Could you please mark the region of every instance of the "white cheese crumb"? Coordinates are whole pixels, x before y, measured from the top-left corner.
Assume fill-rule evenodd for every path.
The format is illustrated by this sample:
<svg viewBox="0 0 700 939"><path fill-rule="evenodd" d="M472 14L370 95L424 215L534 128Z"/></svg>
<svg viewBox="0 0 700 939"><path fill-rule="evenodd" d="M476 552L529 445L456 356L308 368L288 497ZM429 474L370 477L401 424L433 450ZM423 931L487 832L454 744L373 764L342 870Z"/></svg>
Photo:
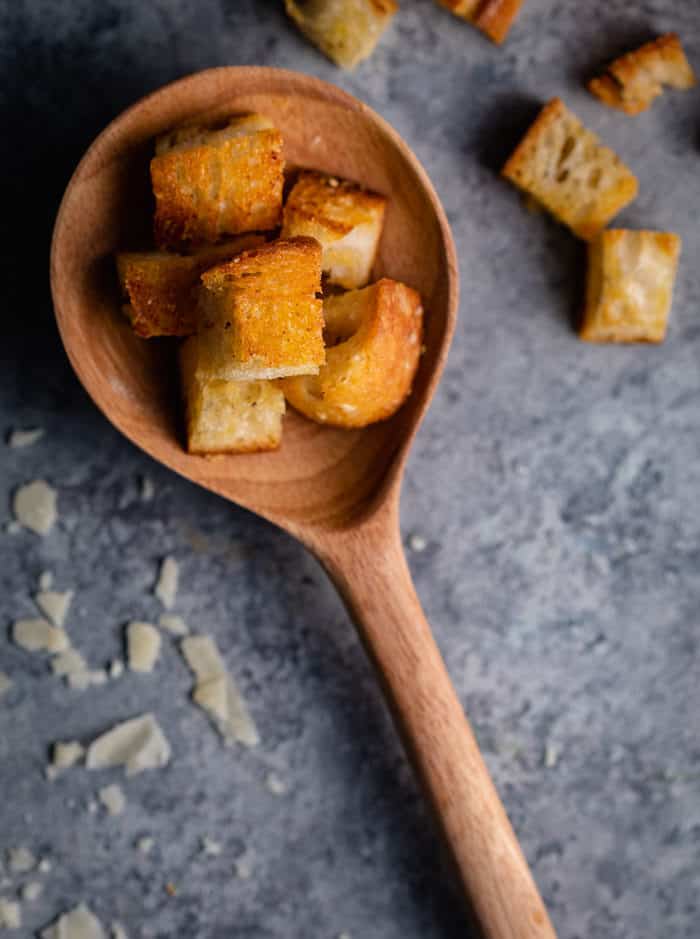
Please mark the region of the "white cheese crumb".
<svg viewBox="0 0 700 939"><path fill-rule="evenodd" d="M61 654L54 657L51 662L51 668L53 673L58 676L69 676L79 672L87 671L87 664L81 654L75 648L69 648Z"/></svg>
<svg viewBox="0 0 700 939"><path fill-rule="evenodd" d="M35 429L13 430L8 437L8 445L12 448L22 448L30 446L37 442L43 437L45 432L43 428L33 428Z"/></svg>
<svg viewBox="0 0 700 939"><path fill-rule="evenodd" d="M88 749L86 764L88 769L100 769L124 765L128 777L146 770L164 767L169 763L171 753L170 746L154 716L148 713L119 724L92 742Z"/></svg>
<svg viewBox="0 0 700 939"><path fill-rule="evenodd" d="M21 890L21 899L28 902L32 902L36 901L43 891L43 886L40 882L32 881L24 885Z"/></svg>
<svg viewBox="0 0 700 939"><path fill-rule="evenodd" d="M53 925L41 931L41 939L107 939L106 932L98 919L83 903L73 910L60 916Z"/></svg>
<svg viewBox="0 0 700 939"><path fill-rule="evenodd" d="M13 510L18 523L40 535L46 535L52 529L57 517L56 503L57 499L55 490L43 480L36 480L19 488L15 493L13 503Z"/></svg>
<svg viewBox="0 0 700 939"><path fill-rule="evenodd" d="M149 855L154 846L154 838L147 836L142 836L136 843L136 847L139 852L144 855Z"/></svg>
<svg viewBox="0 0 700 939"><path fill-rule="evenodd" d="M0 672L0 698L11 688L13 683L11 679L4 672Z"/></svg>
<svg viewBox="0 0 700 939"><path fill-rule="evenodd" d="M192 697L195 702L211 715L226 744L230 746L235 740L249 747L255 747L259 742L258 732L245 703L235 683L227 671L215 642L208 636L195 636L182 640L181 649L184 657L195 676L196 682Z"/></svg>
<svg viewBox="0 0 700 939"><path fill-rule="evenodd" d="M189 627L182 617L173 614L165 613L159 617L159 625L174 635L178 636L187 635L189 632Z"/></svg>
<svg viewBox="0 0 700 939"><path fill-rule="evenodd" d="M266 785L268 789L272 794L280 796L285 794L287 791L287 785L275 772L269 772L266 778Z"/></svg>
<svg viewBox="0 0 700 939"><path fill-rule="evenodd" d="M253 857L251 852L247 851L236 860L234 865L236 874L239 879L248 880L252 876L253 864Z"/></svg>
<svg viewBox="0 0 700 939"><path fill-rule="evenodd" d="M153 625L143 622L132 622L127 625L127 639L128 661L131 670L144 673L152 672L159 655L161 646L161 638L159 633Z"/></svg>
<svg viewBox="0 0 700 939"><path fill-rule="evenodd" d="M173 557L167 557L162 560L159 576L154 590L155 594L166 609L171 609L174 605L177 593L179 569L177 562Z"/></svg>
<svg viewBox="0 0 700 939"><path fill-rule="evenodd" d="M110 816L122 815L127 802L122 788L117 784L111 784L100 789L98 793L98 797Z"/></svg>
<svg viewBox="0 0 700 939"><path fill-rule="evenodd" d="M68 685L72 689L81 691L93 685L99 686L105 684L107 680L107 675L105 670L82 670L70 673L66 677Z"/></svg>
<svg viewBox="0 0 700 939"><path fill-rule="evenodd" d="M18 521L14 520L5 524L4 529L7 534L11 535L15 535L19 533L22 529L22 527Z"/></svg>
<svg viewBox="0 0 700 939"><path fill-rule="evenodd" d="M125 929L121 924L117 922L113 922L111 925L111 931L112 939L129 939Z"/></svg>
<svg viewBox="0 0 700 939"><path fill-rule="evenodd" d="M53 573L47 570L41 573L38 582L38 586L40 591L47 591L51 589L53 585Z"/></svg>
<svg viewBox="0 0 700 939"><path fill-rule="evenodd" d="M83 758L85 751L83 746L78 741L70 741L66 742L58 742L54 743L52 751L52 761L51 765L47 767L46 774L49 780L55 779L62 771L75 765Z"/></svg>
<svg viewBox="0 0 700 939"><path fill-rule="evenodd" d="M204 836L201 840L201 849L203 854L210 856L220 856L222 852L222 848L221 844L208 836Z"/></svg>
<svg viewBox="0 0 700 939"><path fill-rule="evenodd" d="M417 553L420 553L426 550L427 546L427 542L425 538L419 534L415 533L409 537L409 546L411 550Z"/></svg>
<svg viewBox="0 0 700 939"><path fill-rule="evenodd" d="M52 869L52 862L48 859L42 859L38 866L38 870L42 873L49 873Z"/></svg>
<svg viewBox="0 0 700 939"><path fill-rule="evenodd" d="M30 850L25 847L10 848L7 853L8 861L8 866L11 873L25 873L33 870L36 864L36 859Z"/></svg>
<svg viewBox="0 0 700 939"><path fill-rule="evenodd" d="M544 766L549 769L555 767L558 761L559 755L559 750L557 746L550 742L546 743L544 755Z"/></svg>
<svg viewBox="0 0 700 939"><path fill-rule="evenodd" d="M117 659L111 662L109 668L109 674L110 678L114 679L118 678L122 675L124 670L124 666L121 660Z"/></svg>
<svg viewBox="0 0 700 939"><path fill-rule="evenodd" d="M0 897L0 928L4 928L13 930L18 928L22 925L21 910L19 903L5 899Z"/></svg>
<svg viewBox="0 0 700 939"><path fill-rule="evenodd" d="M15 643L28 651L45 651L53 653L61 652L69 648L68 638L64 630L53 626L47 621L41 618L17 620L13 625L13 638Z"/></svg>
<svg viewBox="0 0 700 939"><path fill-rule="evenodd" d="M64 623L67 612L73 597L73 591L60 592L49 590L38 592L35 598L36 604L55 626L62 627Z"/></svg>
<svg viewBox="0 0 700 939"><path fill-rule="evenodd" d="M141 492L140 496L142 501L147 502L151 501L153 499L155 492L155 488L151 479L144 475L141 479Z"/></svg>

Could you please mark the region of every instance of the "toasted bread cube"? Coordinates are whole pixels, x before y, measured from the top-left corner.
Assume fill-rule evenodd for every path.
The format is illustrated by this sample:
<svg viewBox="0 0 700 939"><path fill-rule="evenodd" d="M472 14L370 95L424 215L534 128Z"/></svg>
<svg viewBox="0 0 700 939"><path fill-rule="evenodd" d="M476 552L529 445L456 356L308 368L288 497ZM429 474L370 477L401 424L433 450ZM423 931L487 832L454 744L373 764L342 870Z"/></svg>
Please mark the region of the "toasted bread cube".
<svg viewBox="0 0 700 939"><path fill-rule="evenodd" d="M239 254L231 261L213 268L203 274L199 300L202 355L211 376L229 380L269 379L298 374L315 374L325 359L321 292L321 247L314 239L301 237L276 241Z"/></svg>
<svg viewBox="0 0 700 939"><path fill-rule="evenodd" d="M280 444L285 403L282 391L273 382L259 381L230 381L212 378L203 366L199 336L192 336L183 343L180 352L181 374L186 416L187 449L191 454L208 455L230 453L243 453L276 449Z"/></svg>
<svg viewBox="0 0 700 939"><path fill-rule="evenodd" d="M241 251L264 243L264 237L259 235L244 235L221 244L207 247L189 257L166 252L121 252L116 257L118 276L125 296L129 301L123 309L135 332L144 339L159 336L188 336L197 331L197 297L196 292L201 274L213 265L232 258Z"/></svg>
<svg viewBox="0 0 700 939"><path fill-rule="evenodd" d="M352 183L311 171L305 171L300 174L287 199L283 215L282 237L307 236L315 238L323 248L322 268L330 282L351 290L368 284L382 231L386 201L384 197L366 190Z"/></svg>
<svg viewBox="0 0 700 939"><path fill-rule="evenodd" d="M162 136L156 141L156 155L151 162L151 180L156 203L154 233L157 247L168 250L190 249L203 244L215 242L228 235L273 229L279 224L281 215L284 165L282 135L267 119L258 114L233 117L223 129L209 130L198 125L178 129Z"/></svg>
<svg viewBox="0 0 700 939"><path fill-rule="evenodd" d="M555 98L544 107L502 170L502 175L531 196L582 239L590 240L628 203L637 195L638 180L613 151L603 146L596 135L586 129L559 99Z"/></svg>
<svg viewBox="0 0 700 939"><path fill-rule="evenodd" d="M673 287L681 246L681 239L676 234L647 231L605 230L590 244L585 306L580 337L588 342L638 342L661 343L665 337L671 305Z"/></svg>
<svg viewBox="0 0 700 939"><path fill-rule="evenodd" d="M281 384L288 402L304 415L320 423L349 428L358 428L389 417L398 410L409 394L420 359L423 312L420 295L405 284L388 279L383 279L371 286L328 297L324 303L327 343L326 362L317 376L303 376L285 379Z"/></svg>
<svg viewBox="0 0 700 939"><path fill-rule="evenodd" d="M351 69L371 55L376 45L398 8L396 0L285 0L286 11L305 35L329 58L341 67Z"/></svg>
<svg viewBox="0 0 700 939"><path fill-rule="evenodd" d="M618 58L608 65L603 75L590 81L588 87L591 92L608 106L621 110L630 115L635 115L647 109L656 97L661 95L665 86L683 90L693 87L697 81L694 72L685 55L678 35L672 33L660 37Z"/></svg>
<svg viewBox="0 0 700 939"><path fill-rule="evenodd" d="M478 28L496 44L501 44L505 39L510 28L517 17L524 0L436 0L439 4L445 7L455 15L470 22Z"/></svg>

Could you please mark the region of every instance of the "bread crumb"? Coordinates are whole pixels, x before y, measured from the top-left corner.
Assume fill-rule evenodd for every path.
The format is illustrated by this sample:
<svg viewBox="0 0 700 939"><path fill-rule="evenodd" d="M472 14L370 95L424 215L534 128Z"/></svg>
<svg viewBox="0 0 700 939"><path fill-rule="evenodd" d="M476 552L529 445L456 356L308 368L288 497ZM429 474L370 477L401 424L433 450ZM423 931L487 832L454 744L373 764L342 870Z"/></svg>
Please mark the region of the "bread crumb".
<svg viewBox="0 0 700 939"><path fill-rule="evenodd" d="M559 758L559 749L553 742L547 742L545 746L544 757L544 767L550 769L555 767Z"/></svg>
<svg viewBox="0 0 700 939"><path fill-rule="evenodd" d="M111 925L111 929L112 939L129 939L125 929L121 924L117 922L113 922Z"/></svg>
<svg viewBox="0 0 700 939"><path fill-rule="evenodd" d="M165 886L165 890L169 896L173 897L177 895L177 888L172 882L168 882Z"/></svg>
<svg viewBox="0 0 700 939"><path fill-rule="evenodd" d="M62 627L64 623L67 612L73 597L73 591L60 592L49 590L38 592L35 598L35 602L40 609L56 627Z"/></svg>
<svg viewBox="0 0 700 939"><path fill-rule="evenodd" d="M201 840L201 849L203 854L211 856L220 856L222 852L222 845L208 836L204 836Z"/></svg>
<svg viewBox="0 0 700 939"><path fill-rule="evenodd" d="M87 810L89 814L93 815L97 813L98 809L98 804L96 800L92 799L87 803Z"/></svg>
<svg viewBox="0 0 700 939"><path fill-rule="evenodd" d="M125 809L126 803L126 799L122 789L118 784L111 784L100 789L98 793L99 800L107 810L108 814L111 816L121 815Z"/></svg>
<svg viewBox="0 0 700 939"><path fill-rule="evenodd" d="M154 589L155 594L166 609L171 609L174 605L177 593L179 569L177 562L173 557L165 557L161 564L158 580Z"/></svg>
<svg viewBox="0 0 700 939"><path fill-rule="evenodd" d="M287 791L287 784L274 772L268 772L266 779L266 785L268 789L272 794L280 796L285 794Z"/></svg>
<svg viewBox="0 0 700 939"><path fill-rule="evenodd" d="M127 644L129 669L143 673L151 673L160 654L161 644L161 638L159 633L153 625L143 622L132 622L127 625Z"/></svg>
<svg viewBox="0 0 700 939"><path fill-rule="evenodd" d="M55 675L65 677L69 687L75 690L84 690L92 685L101 685L107 681L107 674L102 670L90 670L83 656L75 648L70 648L51 659L51 669Z"/></svg>
<svg viewBox="0 0 700 939"><path fill-rule="evenodd" d="M9 447L14 448L22 448L30 446L37 442L43 437L45 432L43 428L36 428L32 429L20 429L11 431L7 441Z"/></svg>
<svg viewBox="0 0 700 939"><path fill-rule="evenodd" d="M251 852L247 851L236 860L234 866L236 875L239 879L246 880L251 878L253 870L253 857Z"/></svg>
<svg viewBox="0 0 700 939"><path fill-rule="evenodd" d="M0 698L9 691L13 684L12 680L4 672L0 672Z"/></svg>
<svg viewBox="0 0 700 939"><path fill-rule="evenodd" d="M121 723L94 740L88 748L86 764L87 768L93 770L125 765L126 775L131 776L144 771L164 767L169 763L171 752L170 746L153 714L148 713Z"/></svg>
<svg viewBox="0 0 700 939"><path fill-rule="evenodd" d="M57 742L53 744L52 753L52 763L46 768L46 775L49 780L54 780L62 771L75 765L83 758L85 751L83 746L78 741L69 741L67 742Z"/></svg>
<svg viewBox="0 0 700 939"><path fill-rule="evenodd" d="M119 659L115 659L110 663L109 670L109 677L113 679L117 679L123 674L124 668L123 662Z"/></svg>
<svg viewBox="0 0 700 939"><path fill-rule="evenodd" d="M141 488L140 497L143 502L148 502L152 500L155 494L155 488L151 479L144 475L141 479Z"/></svg>
<svg viewBox="0 0 700 939"><path fill-rule="evenodd" d="M40 591L47 591L51 589L53 585L53 580L54 580L52 572L48 571L41 572L38 582L38 586Z"/></svg>
<svg viewBox="0 0 700 939"><path fill-rule="evenodd" d="M173 614L165 613L159 617L159 625L174 635L178 636L187 635L189 632L189 627L182 617Z"/></svg>
<svg viewBox="0 0 700 939"><path fill-rule="evenodd" d="M41 931L41 939L107 939L104 928L98 919L83 903L73 910L60 916L53 925Z"/></svg>
<svg viewBox="0 0 700 939"><path fill-rule="evenodd" d="M37 480L22 486L15 492L13 503L13 509L15 517L20 524L40 535L46 535L53 527L57 518L57 510L56 506L57 498L55 490L43 480Z"/></svg>
<svg viewBox="0 0 700 939"><path fill-rule="evenodd" d="M11 930L18 929L22 925L21 910L19 903L0 897L0 928L11 929Z"/></svg>
<svg viewBox="0 0 700 939"><path fill-rule="evenodd" d="M415 533L410 535L409 540L409 548L416 553L421 553L427 549L427 542L425 538L419 534Z"/></svg>
<svg viewBox="0 0 700 939"><path fill-rule="evenodd" d="M32 902L36 901L43 891L43 886L41 883L34 881L30 881L23 886L21 890L21 899L28 902Z"/></svg>
<svg viewBox="0 0 700 939"><path fill-rule="evenodd" d="M209 713L227 745L237 741L248 747L255 747L259 742L258 733L245 702L232 678L228 673L215 642L208 636L194 636L182 640L181 651L188 665L195 675L196 682L192 696L195 703Z"/></svg>
<svg viewBox="0 0 700 939"><path fill-rule="evenodd" d="M136 847L139 852L144 855L148 855L152 850L154 846L154 838L147 836L145 836L138 839L136 843Z"/></svg>
<svg viewBox="0 0 700 939"><path fill-rule="evenodd" d="M8 866L11 873L25 873L33 870L36 864L36 859L30 850L23 846L15 848L10 848L7 852Z"/></svg>
<svg viewBox="0 0 700 939"><path fill-rule="evenodd" d="M13 639L16 644L30 652L43 651L54 653L61 652L69 648L68 638L64 630L53 626L43 618L19 619L13 625Z"/></svg>
<svg viewBox="0 0 700 939"><path fill-rule="evenodd" d="M52 869L53 865L49 859L42 859L38 866L38 870L42 873L49 873Z"/></svg>

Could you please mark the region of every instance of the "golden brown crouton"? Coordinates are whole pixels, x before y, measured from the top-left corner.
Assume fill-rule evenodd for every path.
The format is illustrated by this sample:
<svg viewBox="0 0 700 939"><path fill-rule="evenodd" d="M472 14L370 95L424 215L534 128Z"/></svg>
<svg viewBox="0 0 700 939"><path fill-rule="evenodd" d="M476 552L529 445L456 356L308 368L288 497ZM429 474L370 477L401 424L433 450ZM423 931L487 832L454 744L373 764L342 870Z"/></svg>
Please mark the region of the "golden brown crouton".
<svg viewBox="0 0 700 939"><path fill-rule="evenodd" d="M256 114L233 117L223 129L211 130L197 126L181 128L164 135L156 143L156 155L151 162L151 180L156 203L154 233L157 246L167 250L187 249L220 240L224 236L245 232L269 230L280 224L284 165L281 135L268 120Z"/></svg>
<svg viewBox="0 0 700 939"><path fill-rule="evenodd" d="M605 230L590 244L585 308L579 337L590 342L641 342L660 343L664 340L671 304L673 287L681 246L681 239L675 234L647 231Z"/></svg>
<svg viewBox="0 0 700 939"><path fill-rule="evenodd" d="M420 357L423 313L420 294L401 283L383 278L374 285L327 298L324 303L327 347L326 362L317 376L288 378L281 383L288 402L304 415L318 422L347 428L360 427L390 417L402 404L409 394Z"/></svg>
<svg viewBox="0 0 700 939"><path fill-rule="evenodd" d="M662 94L664 86L685 90L696 85L696 77L685 55L678 34L666 34L618 58L608 65L603 75L590 81L587 88L608 106L621 110L630 115L635 115L647 109L655 98Z"/></svg>
<svg viewBox="0 0 700 939"><path fill-rule="evenodd" d="M117 255L117 271L123 291L129 302L123 309L137 335L146 338L161 336L187 336L197 331L197 300L195 288L203 271L217 263L231 258L241 251L264 243L264 237L259 235L245 235L215 246L209 246L188 257L165 252L124 252Z"/></svg>
<svg viewBox="0 0 700 939"><path fill-rule="evenodd" d="M213 378L201 366L200 338L192 335L180 348L181 377L186 409L187 448L189 453L205 455L228 453L242 453L276 449L280 444L285 403L281 390L273 383L264 381L229 381Z"/></svg>
<svg viewBox="0 0 700 939"><path fill-rule="evenodd" d="M509 30L517 16L524 0L436 0L443 6L459 17L469 21L483 32L496 44L501 44L505 39Z"/></svg>
<svg viewBox="0 0 700 939"><path fill-rule="evenodd" d="M351 289L365 286L369 280L382 230L386 201L384 197L363 189L352 183L311 171L301 172L284 206L282 237L302 235L317 238L323 249L322 267L330 282Z"/></svg>
<svg viewBox="0 0 700 939"><path fill-rule="evenodd" d="M636 196L638 189L637 179L612 150L603 146L596 135L586 129L559 99L555 98L545 106L502 170L503 176L536 199L551 213L583 240L590 240L629 202Z"/></svg>
<svg viewBox="0 0 700 939"><path fill-rule="evenodd" d="M371 54L383 32L398 9L398 4L393 0L285 0L286 11L305 35L327 56L339 66L351 69Z"/></svg>
<svg viewBox="0 0 700 939"><path fill-rule="evenodd" d="M324 360L322 303L320 298L321 280L321 247L315 239L301 237L276 241L240 254L231 261L213 268L202 275L203 287L200 292L200 337L202 341L202 359L211 376L231 380L269 379L297 374L315 374Z"/></svg>

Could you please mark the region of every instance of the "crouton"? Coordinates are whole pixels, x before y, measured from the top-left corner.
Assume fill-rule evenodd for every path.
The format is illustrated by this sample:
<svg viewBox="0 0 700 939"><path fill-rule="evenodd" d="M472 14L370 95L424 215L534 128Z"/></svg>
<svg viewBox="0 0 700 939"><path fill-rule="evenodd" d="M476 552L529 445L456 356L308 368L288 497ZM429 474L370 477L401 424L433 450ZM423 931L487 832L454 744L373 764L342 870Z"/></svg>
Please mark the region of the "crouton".
<svg viewBox="0 0 700 939"><path fill-rule="evenodd" d="M324 359L322 302L320 298L321 282L321 246L314 239L301 237L276 241L239 254L231 261L213 268L203 274L199 299L202 354L213 377L231 380L271 379L291 375L317 373Z"/></svg>
<svg viewBox="0 0 700 939"><path fill-rule="evenodd" d="M678 34L666 34L620 57L609 64L602 76L592 79L588 85L589 91L610 107L621 110L630 115L635 115L647 109L656 97L662 94L665 86L683 90L693 87L696 83L696 77L685 55Z"/></svg>
<svg viewBox="0 0 700 939"><path fill-rule="evenodd" d="M244 235L221 244L207 247L191 256L185 256L164 252L124 252L117 255L117 271L124 295L130 301L123 309L135 332L143 338L159 336L187 336L197 331L197 301L195 289L204 270L232 257L241 251L264 243L264 237L259 235Z"/></svg>
<svg viewBox="0 0 700 939"><path fill-rule="evenodd" d="M307 236L317 239L323 248L322 267L330 282L348 289L360 288L368 283L382 230L386 201L384 197L365 190L352 183L306 170L300 174L288 197L283 214L282 237Z"/></svg>
<svg viewBox="0 0 700 939"><path fill-rule="evenodd" d="M224 128L210 130L197 125L173 130L156 141L156 154L150 165L152 185L156 203L154 230L156 245L165 250L188 250L203 244L215 242L226 236L252 231L262 231L274 228L279 224L281 215L284 166L282 136L268 120L257 114L233 117Z"/></svg>
<svg viewBox="0 0 700 939"><path fill-rule="evenodd" d="M581 339L591 342L638 342L661 343L665 337L671 305L673 287L681 246L681 239L676 234L647 231L605 230L590 244L585 306L580 333Z"/></svg>
<svg viewBox="0 0 700 939"><path fill-rule="evenodd" d="M505 39L510 28L517 17L524 0L436 0L443 6L450 10L453 14L470 22L478 28L496 44L501 44Z"/></svg>
<svg viewBox="0 0 700 939"><path fill-rule="evenodd" d="M327 348L326 361L318 375L289 378L280 383L288 402L301 413L319 423L348 428L358 428L389 417L397 411L409 394L421 354L422 310L420 294L404 284L383 278L374 285L327 298L324 303Z"/></svg>
<svg viewBox="0 0 700 939"><path fill-rule="evenodd" d="M544 107L502 170L502 175L531 196L582 239L590 240L628 203L637 195L638 180L613 151L603 146L595 134L585 128L560 100L555 98Z"/></svg>
<svg viewBox="0 0 700 939"><path fill-rule="evenodd" d="M202 368L199 337L193 335L182 344L180 351L180 359L182 386L185 403L187 450L190 454L207 455L230 453L243 453L276 449L280 444L285 403L283 393L274 383L263 381L230 381L213 378Z"/></svg>
<svg viewBox="0 0 700 939"><path fill-rule="evenodd" d="M300 29L328 58L341 67L351 69L371 54L385 29L398 9L398 4L393 0L285 0L286 11Z"/></svg>

